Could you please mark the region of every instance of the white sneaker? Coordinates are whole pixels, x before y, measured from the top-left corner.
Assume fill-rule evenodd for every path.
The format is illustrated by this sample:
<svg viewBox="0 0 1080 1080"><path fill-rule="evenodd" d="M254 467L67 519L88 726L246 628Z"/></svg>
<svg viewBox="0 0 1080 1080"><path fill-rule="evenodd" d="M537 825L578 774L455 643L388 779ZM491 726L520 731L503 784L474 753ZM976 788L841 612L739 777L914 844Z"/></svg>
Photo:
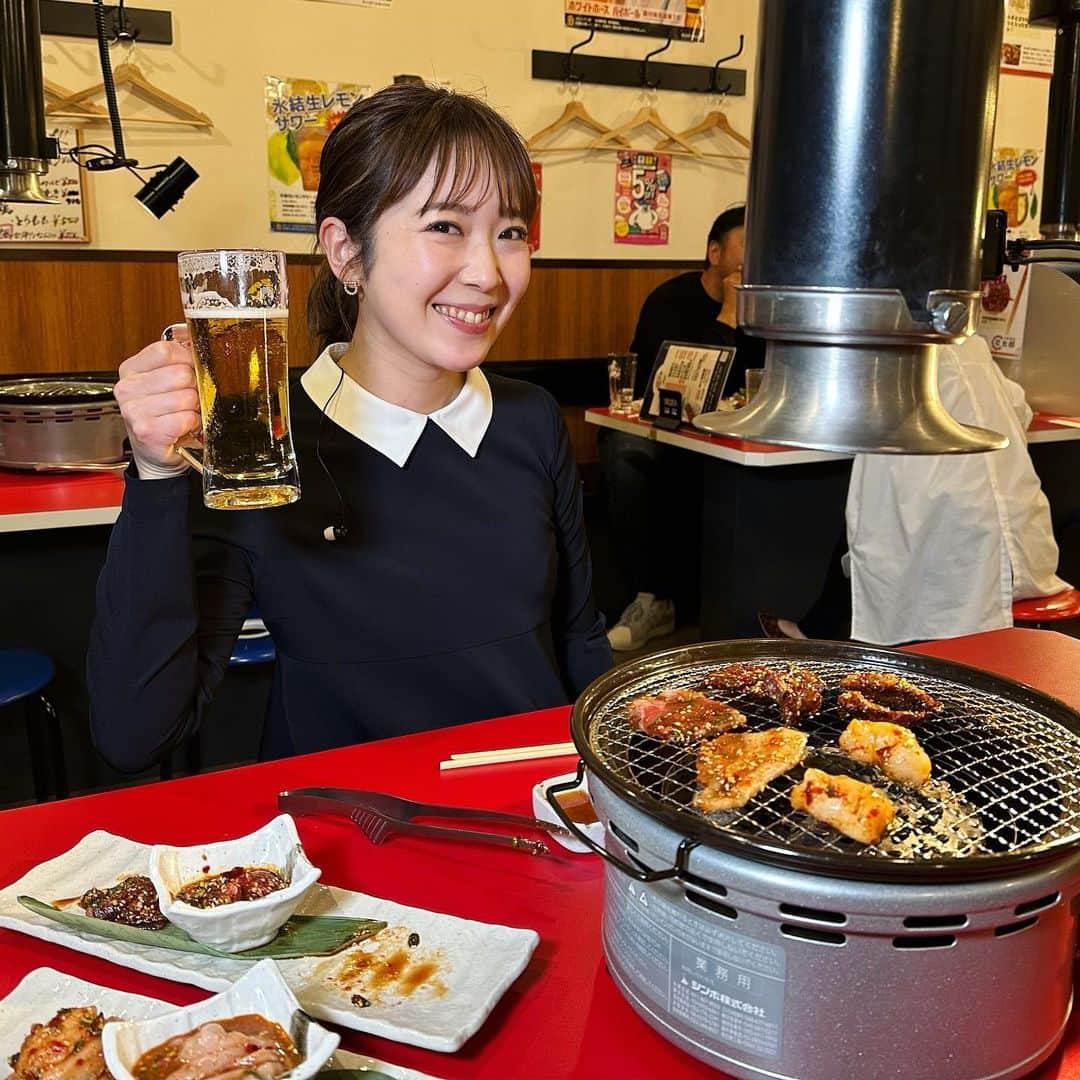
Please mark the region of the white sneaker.
<svg viewBox="0 0 1080 1080"><path fill-rule="evenodd" d="M675 612L673 603L667 600L659 601L654 594L641 592L623 612L617 624L610 629L607 634L611 648L615 651L631 651L642 647L651 639L671 633L675 626Z"/></svg>

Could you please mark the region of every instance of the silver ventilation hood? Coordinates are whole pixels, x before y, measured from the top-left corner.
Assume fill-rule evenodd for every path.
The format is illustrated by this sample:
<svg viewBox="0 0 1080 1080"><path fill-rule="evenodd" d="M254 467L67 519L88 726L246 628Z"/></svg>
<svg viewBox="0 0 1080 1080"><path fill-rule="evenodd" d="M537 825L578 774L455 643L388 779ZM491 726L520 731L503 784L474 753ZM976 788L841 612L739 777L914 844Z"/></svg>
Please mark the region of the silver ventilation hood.
<svg viewBox="0 0 1080 1080"><path fill-rule="evenodd" d="M40 189L40 179L57 155L55 141L46 137L41 59L39 6L36 0L0 0L0 201L31 203L53 203Z"/></svg>
<svg viewBox="0 0 1080 1080"><path fill-rule="evenodd" d="M1008 445L1004 435L955 422L940 403L937 385L937 349L972 334L979 308L980 254L1003 22L1002 4L974 0L762 0L752 156L747 204L746 258L738 302L740 326L767 341L764 379L750 406L732 413L704 413L693 422L708 433L833 451L932 454L987 451Z"/></svg>

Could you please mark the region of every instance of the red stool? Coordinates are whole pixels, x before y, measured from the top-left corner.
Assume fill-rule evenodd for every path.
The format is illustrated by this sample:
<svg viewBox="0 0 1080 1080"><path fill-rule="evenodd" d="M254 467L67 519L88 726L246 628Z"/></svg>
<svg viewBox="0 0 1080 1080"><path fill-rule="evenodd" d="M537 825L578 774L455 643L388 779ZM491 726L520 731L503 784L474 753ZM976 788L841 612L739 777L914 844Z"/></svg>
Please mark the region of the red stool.
<svg viewBox="0 0 1080 1080"><path fill-rule="evenodd" d="M1058 593L1048 596L1015 601L1012 608L1014 622L1034 625L1038 627L1044 627L1052 622L1080 617L1080 590L1070 588Z"/></svg>

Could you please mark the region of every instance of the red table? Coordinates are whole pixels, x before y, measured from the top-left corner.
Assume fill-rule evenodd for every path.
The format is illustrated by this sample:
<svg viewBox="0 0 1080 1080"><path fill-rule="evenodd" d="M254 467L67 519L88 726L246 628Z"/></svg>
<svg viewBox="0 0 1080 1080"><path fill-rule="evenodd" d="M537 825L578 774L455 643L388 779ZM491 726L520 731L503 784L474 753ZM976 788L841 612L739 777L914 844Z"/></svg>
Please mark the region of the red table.
<svg viewBox="0 0 1080 1080"><path fill-rule="evenodd" d="M670 1045L639 1020L616 990L602 963L599 924L603 888L599 859L562 853L541 859L495 848L398 838L374 848L351 824L337 818L311 817L297 821L306 849L326 882L465 917L536 929L542 939L526 972L509 990L479 1033L454 1055L439 1054L352 1032L344 1033L343 1046L452 1080L609 1080L666 1080L717 1075ZM558 759L438 773L438 762L455 752L559 741L567 737L567 709L560 708L243 768L0 813L0 883L9 884L35 864L68 849L89 830L101 828L145 842L189 843L248 832L275 814L275 794L283 788L310 785L368 787L439 802L527 812L534 782L569 769L574 759ZM920 651L988 668L1050 692L1080 709L1080 642L1053 632L1013 629L917 647ZM205 992L161 980L7 930L0 930L0 997L33 968L47 965L97 983L184 1004L202 998ZM1062 1049L1034 1076L1039 1080L1080 1080L1080 1019L1074 1017Z"/></svg>

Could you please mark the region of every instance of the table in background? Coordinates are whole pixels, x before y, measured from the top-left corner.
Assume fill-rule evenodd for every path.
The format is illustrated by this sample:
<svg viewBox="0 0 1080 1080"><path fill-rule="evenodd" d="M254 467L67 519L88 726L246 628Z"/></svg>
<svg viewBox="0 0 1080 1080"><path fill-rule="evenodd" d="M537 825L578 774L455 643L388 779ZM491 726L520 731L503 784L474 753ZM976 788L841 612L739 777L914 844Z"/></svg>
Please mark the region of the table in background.
<svg viewBox="0 0 1080 1080"><path fill-rule="evenodd" d="M792 618L800 618L819 596L832 558L847 545L844 515L853 455L793 448L709 435L687 427L668 432L638 418L614 416L605 407L586 410L586 422L695 453L703 457L701 595L701 639L706 640L759 636L758 610L767 609ZM1054 510L1056 525L1076 515L1080 494L1074 478L1080 471L1080 428L1054 422L1067 419L1037 413L1028 429L1028 444L1040 444L1032 456ZM663 512L678 515L678 507L665 507ZM1063 559L1062 573L1067 577L1069 568Z"/></svg>
<svg viewBox="0 0 1080 1080"><path fill-rule="evenodd" d="M298 819L306 852L323 871L324 882L459 916L537 929L542 939L526 971L507 992L481 1030L457 1054L444 1055L349 1031L343 1033L343 1046L452 1080L657 1080L720 1077L661 1038L632 1012L605 970L601 949L602 871L599 859L563 853L537 859L509 850L401 837L375 848L346 820L318 816ZM216 773L0 813L0 883L10 884L35 864L63 852L92 829L104 829L145 842L191 843L249 832L274 816L276 792L285 788L322 784L374 788L428 801L529 813L531 787L537 780L568 770L573 759L555 759L438 773L438 762L452 753L566 739L568 709L559 708ZM1011 629L912 649L984 667L1048 691L1080 709L1080 641L1047 631ZM186 1004L206 996L204 991L156 978L8 930L0 930L0 997L32 969L47 965L95 983ZM1071 1022L1063 1046L1033 1080L1080 1080L1080 1017ZM62 1002L42 1002L44 1012Z"/></svg>

